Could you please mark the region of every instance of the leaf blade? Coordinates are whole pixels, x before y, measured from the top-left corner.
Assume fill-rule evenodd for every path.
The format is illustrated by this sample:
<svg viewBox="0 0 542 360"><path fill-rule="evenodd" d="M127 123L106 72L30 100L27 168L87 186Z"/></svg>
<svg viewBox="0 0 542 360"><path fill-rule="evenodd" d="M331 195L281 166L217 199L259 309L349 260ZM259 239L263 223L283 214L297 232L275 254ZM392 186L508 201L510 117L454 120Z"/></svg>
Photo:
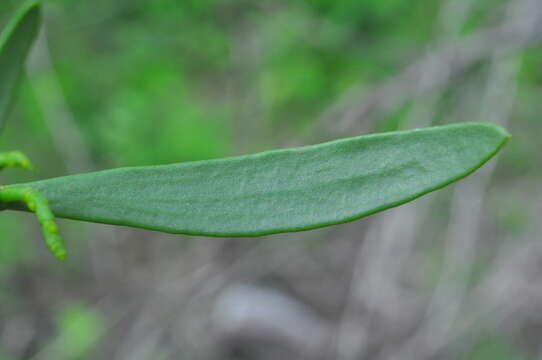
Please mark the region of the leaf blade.
<svg viewBox="0 0 542 360"><path fill-rule="evenodd" d="M24 64L33 43L38 33L41 22L41 10L39 2L33 1L26 4L19 9L0 35L0 129L1 129L8 115L14 101L16 89L22 75Z"/></svg>
<svg viewBox="0 0 542 360"><path fill-rule="evenodd" d="M407 202L442 187L471 173L492 157L506 142L509 136L505 130L494 125L479 123L464 123L452 125L381 134L366 135L298 148L277 150L230 158L159 166L124 168L57 178L26 184L37 189L48 198L55 215L72 219L137 227L173 233L213 236L257 236L283 232L307 230L354 220Z"/></svg>

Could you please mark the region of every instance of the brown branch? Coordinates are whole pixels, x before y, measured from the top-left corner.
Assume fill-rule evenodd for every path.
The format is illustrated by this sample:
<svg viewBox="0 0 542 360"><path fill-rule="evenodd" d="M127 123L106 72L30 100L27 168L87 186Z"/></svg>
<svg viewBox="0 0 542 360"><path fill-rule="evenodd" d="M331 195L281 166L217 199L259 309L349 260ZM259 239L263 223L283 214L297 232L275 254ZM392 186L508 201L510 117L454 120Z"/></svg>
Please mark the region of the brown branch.
<svg viewBox="0 0 542 360"><path fill-rule="evenodd" d="M407 68L397 76L376 86L375 90L370 93L358 87L349 91L321 117L319 129L326 129L323 133L336 135L341 134L373 118L378 118L395 109L411 99L445 87L451 82L482 61L493 56L497 49L503 54L510 54L524 49L542 40L542 16L537 12L529 14L522 14L517 21L477 32L457 42L443 46Z"/></svg>

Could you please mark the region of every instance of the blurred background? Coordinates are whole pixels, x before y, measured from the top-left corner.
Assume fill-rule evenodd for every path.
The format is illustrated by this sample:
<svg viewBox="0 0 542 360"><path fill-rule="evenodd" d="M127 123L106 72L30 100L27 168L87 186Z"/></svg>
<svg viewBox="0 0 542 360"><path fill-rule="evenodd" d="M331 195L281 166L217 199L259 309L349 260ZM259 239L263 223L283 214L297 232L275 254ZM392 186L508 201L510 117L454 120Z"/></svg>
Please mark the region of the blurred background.
<svg viewBox="0 0 542 360"><path fill-rule="evenodd" d="M0 217L0 360L93 359L236 359L515 360L542 359L542 0L115 0L74 1L46 0L44 28L32 54L16 108L0 138L0 150L22 150L35 162L34 173L11 169L0 174L2 184L123 166L161 164L213 158L319 142L345 136L466 121L483 121L505 125L514 137L498 157L466 179L412 203L352 223L306 232L247 239L191 237L71 221L60 221L70 255L66 262L56 261L45 248L34 216L4 211ZM0 0L0 27L21 4L20 0Z"/></svg>

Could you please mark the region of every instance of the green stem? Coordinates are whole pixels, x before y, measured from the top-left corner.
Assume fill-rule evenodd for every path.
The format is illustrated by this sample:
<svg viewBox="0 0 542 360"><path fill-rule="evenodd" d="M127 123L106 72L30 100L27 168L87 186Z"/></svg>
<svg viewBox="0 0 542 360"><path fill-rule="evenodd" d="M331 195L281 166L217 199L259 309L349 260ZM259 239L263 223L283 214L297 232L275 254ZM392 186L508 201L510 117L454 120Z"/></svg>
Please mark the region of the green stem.
<svg viewBox="0 0 542 360"><path fill-rule="evenodd" d="M22 153L18 151L12 151L10 152L0 153L0 170L6 167L20 167L28 170L32 170L32 165L28 158Z"/></svg>
<svg viewBox="0 0 542 360"><path fill-rule="evenodd" d="M55 222L55 217L50 208L47 199L40 193L36 190L30 187L20 186L0 186L0 203L5 203L10 202L21 201L25 203L29 209L35 213L41 225L44 237L47 245L52 252L58 259L62 260L66 257L67 253L64 247L62 239L58 233L58 228Z"/></svg>

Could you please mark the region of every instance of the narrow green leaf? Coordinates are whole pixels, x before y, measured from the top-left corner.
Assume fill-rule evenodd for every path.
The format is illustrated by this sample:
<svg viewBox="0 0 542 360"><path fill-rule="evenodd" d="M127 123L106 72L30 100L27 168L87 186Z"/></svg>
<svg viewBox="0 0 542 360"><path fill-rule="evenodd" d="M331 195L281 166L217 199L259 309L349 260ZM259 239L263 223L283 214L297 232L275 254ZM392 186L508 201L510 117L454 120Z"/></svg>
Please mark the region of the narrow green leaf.
<svg viewBox="0 0 542 360"><path fill-rule="evenodd" d="M161 166L124 168L45 180L23 185L35 188L49 199L51 208L58 217L137 227L175 233L216 236L253 236L284 232L306 230L353 220L402 204L444 186L473 172L494 155L504 144L510 135L500 127L482 123L464 123L453 125L354 137L306 147L270 151L256 154L229 158Z"/></svg>
<svg viewBox="0 0 542 360"><path fill-rule="evenodd" d="M1 128L8 114L15 97L15 92L23 71L24 64L32 44L38 33L40 25L40 6L38 2L34 1L28 3L19 10L5 28L0 35L0 128Z"/></svg>

